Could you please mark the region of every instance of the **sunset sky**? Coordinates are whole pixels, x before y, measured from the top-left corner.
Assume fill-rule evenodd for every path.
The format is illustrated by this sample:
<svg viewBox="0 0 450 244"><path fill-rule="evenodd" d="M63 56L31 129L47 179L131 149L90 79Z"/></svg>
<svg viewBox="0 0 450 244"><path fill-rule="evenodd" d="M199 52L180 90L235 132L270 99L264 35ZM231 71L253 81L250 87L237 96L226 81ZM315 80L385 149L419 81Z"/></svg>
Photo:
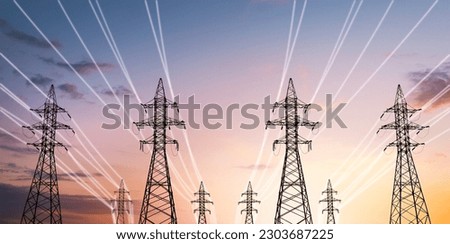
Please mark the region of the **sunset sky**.
<svg viewBox="0 0 450 244"><path fill-rule="evenodd" d="M117 129L106 129L101 125L113 123L102 114L106 104L139 104L153 99L158 79L163 78L167 97L172 100L178 95L183 105L191 95L200 106L191 117L187 110L180 110L182 120L195 120L199 128L188 125L186 130L172 127L168 134L179 141L179 152L170 144L167 151L179 223L195 223L194 206L190 203L202 180L213 201L208 223L243 223L244 217L239 214L244 205L236 205L250 180L262 203L255 206L259 211L255 218L256 223L273 223L284 155L284 145L272 150L272 141L282 136L280 128L265 130L264 99L269 96L271 103L284 98L289 78L293 79L297 94L301 100L319 105L323 110L310 112L309 120L320 121L325 124L313 132L300 128L301 136L312 140L312 152L301 146L302 162L314 223L325 223L321 193L330 179L341 201L337 223L388 223L396 154L396 148L382 149L395 138L395 131L376 132L380 126L394 120L393 115L380 118L384 110L393 105L397 84L401 85L410 106L424 109L410 120L431 128L410 136L416 141L427 143L412 152L430 214L432 223L450 223L450 135L449 131L450 117L450 1L438 0L309 0L207 0L121 1L117 0L55 1L0 0L0 223L19 223L39 152L25 144L39 139L20 127L40 121L28 109L42 106L51 83L55 86L59 106L66 108L72 117L60 116L59 121L74 127L75 135L61 130L56 139L68 145L68 152L61 148L56 149L59 185L64 223L112 223L110 203L121 179L125 181L134 203L134 221L138 220L151 154L151 146L139 151L139 139L149 137L152 132L150 128L139 131L131 123L140 119L137 110L132 110L128 120L123 109L116 111L122 122ZM225 118L209 120L210 124L221 123L218 129L206 128L204 115L207 104L219 104ZM339 116L346 128L332 120L330 129L326 127L326 94L331 94L333 110L343 104ZM253 119L239 111L247 104L257 104L259 109L248 110ZM257 124L250 130L239 127L253 122ZM217 110L210 109L209 114L216 114ZM270 119L279 117L275 112Z"/></svg>

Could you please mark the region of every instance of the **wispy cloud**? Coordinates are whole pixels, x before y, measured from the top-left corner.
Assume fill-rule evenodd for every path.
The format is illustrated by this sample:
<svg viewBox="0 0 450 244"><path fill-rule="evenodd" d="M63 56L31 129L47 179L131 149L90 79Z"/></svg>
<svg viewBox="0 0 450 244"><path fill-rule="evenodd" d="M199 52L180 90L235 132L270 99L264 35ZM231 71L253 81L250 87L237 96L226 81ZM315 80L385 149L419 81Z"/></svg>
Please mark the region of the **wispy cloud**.
<svg viewBox="0 0 450 244"><path fill-rule="evenodd" d="M85 195L74 195L60 194L61 207L62 207L64 214L64 223L103 223L111 219L105 217L110 216L111 210L104 205L93 196ZM10 224L19 223L22 213L25 200L29 190L29 186L17 186L9 184L0 183L0 199L7 199L7 201L0 201L0 224Z"/></svg>
<svg viewBox="0 0 450 244"><path fill-rule="evenodd" d="M114 66L113 64L100 62L96 64L92 62L86 61L82 61L74 63L68 64L64 62L59 62L51 58L40 57L41 60L48 64L49 64L65 69L72 72L71 65L78 73L83 74L89 74L98 71L97 66L101 69L104 70L109 70L113 68Z"/></svg>
<svg viewBox="0 0 450 244"><path fill-rule="evenodd" d="M265 3L280 4L285 4L291 2L288 0L251 0L250 2L253 4Z"/></svg>
<svg viewBox="0 0 450 244"><path fill-rule="evenodd" d="M17 29L12 26L5 20L0 18L0 28L5 35L11 39L30 46L40 48L47 49L51 48L51 46L45 39L34 36ZM58 48L62 47L61 43L57 41L50 41L54 46Z"/></svg>
<svg viewBox="0 0 450 244"><path fill-rule="evenodd" d="M129 89L121 85L120 86L114 87L113 88L114 91L108 90L110 89L105 89L101 91L100 92L100 93L108 96L112 96L116 95L120 97L120 96L127 95L134 95L133 92Z"/></svg>
<svg viewBox="0 0 450 244"><path fill-rule="evenodd" d="M15 139L9 135L0 131L0 150L4 150L16 153L20 154L18 155L25 154L31 154L36 153L36 151L32 149L27 147L27 146L20 143Z"/></svg>
<svg viewBox="0 0 450 244"><path fill-rule="evenodd" d="M34 170L25 166L22 166L15 163L10 162L8 163L0 163L0 173L4 176L2 177L4 180L19 181L29 181L31 180L34 173Z"/></svg>
<svg viewBox="0 0 450 244"><path fill-rule="evenodd" d="M1 18L0 19L0 28L10 27L9 26L9 25L7 21Z"/></svg>
<svg viewBox="0 0 450 244"><path fill-rule="evenodd" d="M68 83L63 83L65 84L58 85L57 88L67 95L69 95L69 97L75 100L79 100L84 98L84 94L78 91L78 87L76 85Z"/></svg>
<svg viewBox="0 0 450 244"><path fill-rule="evenodd" d="M252 164L248 165L237 165L235 166L236 168L252 170L254 169L257 170L264 170L262 169L272 168L273 166L266 164L260 164L258 165Z"/></svg>
<svg viewBox="0 0 450 244"><path fill-rule="evenodd" d="M40 48L51 48L51 45L45 40L31 35L21 31L17 30L12 30L10 31L5 33L6 36L11 37L10 38L21 42L28 45ZM62 45L57 41L51 41L51 42L55 47L60 48Z"/></svg>
<svg viewBox="0 0 450 244"><path fill-rule="evenodd" d="M49 85L55 81L51 78L40 74L37 74L31 77L30 78L31 81L38 86L46 88ZM31 83L27 81L27 85L30 86L31 84Z"/></svg>
<svg viewBox="0 0 450 244"><path fill-rule="evenodd" d="M448 155L442 152L437 152L439 153L435 153L435 156L439 158L448 158Z"/></svg>
<svg viewBox="0 0 450 244"><path fill-rule="evenodd" d="M34 154L36 151L31 150L28 148L15 145L0 145L0 149L17 153L22 154Z"/></svg>
<svg viewBox="0 0 450 244"><path fill-rule="evenodd" d="M415 85L427 76L428 76L415 90L412 94L412 102L415 106L419 107L423 105L435 97L439 93L445 89L450 85L450 62L446 62L442 66L431 73L431 69L427 69L423 70L410 72L408 75L411 82ZM435 109L446 106L450 105L450 91L446 92L430 106L430 109Z"/></svg>
<svg viewBox="0 0 450 244"><path fill-rule="evenodd" d="M15 163L9 162L11 163L0 163L0 173L5 174L11 175L14 174L20 174L24 172L25 170L28 174L30 171L30 169L20 166Z"/></svg>
<svg viewBox="0 0 450 244"><path fill-rule="evenodd" d="M96 172L89 175L82 172L71 172L67 173L59 173L58 176L58 180L63 181L71 181L72 179L71 177L87 178L94 177L102 177L104 176L100 173Z"/></svg>

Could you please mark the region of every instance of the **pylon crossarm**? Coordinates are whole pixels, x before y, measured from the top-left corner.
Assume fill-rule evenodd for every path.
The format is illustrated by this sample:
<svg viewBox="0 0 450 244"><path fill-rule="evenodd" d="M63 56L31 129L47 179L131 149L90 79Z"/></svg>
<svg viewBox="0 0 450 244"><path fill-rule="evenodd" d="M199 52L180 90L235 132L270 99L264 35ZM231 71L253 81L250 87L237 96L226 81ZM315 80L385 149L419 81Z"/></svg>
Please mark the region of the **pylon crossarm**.
<svg viewBox="0 0 450 244"><path fill-rule="evenodd" d="M176 150L179 151L179 144L177 140L171 139L166 139L166 144L174 144L176 146Z"/></svg>
<svg viewBox="0 0 450 244"><path fill-rule="evenodd" d="M59 122L58 121L54 127L57 130L71 130L71 132L75 134L75 131L69 126L65 124Z"/></svg>
<svg viewBox="0 0 450 244"><path fill-rule="evenodd" d="M419 112L423 110L420 108L415 108L411 107L408 103L407 105L407 112L410 113L410 116L417 112Z"/></svg>
<svg viewBox="0 0 450 244"><path fill-rule="evenodd" d="M285 100L281 100L283 101L276 102L273 104L272 111L272 112L276 111L274 110L281 107L285 107L286 103L285 104Z"/></svg>
<svg viewBox="0 0 450 244"><path fill-rule="evenodd" d="M175 126L179 127L186 128L185 126L185 122L184 121L176 120L178 119L168 118L167 117L167 121L166 122L168 126ZM170 130L170 127L169 128Z"/></svg>
<svg viewBox="0 0 450 244"><path fill-rule="evenodd" d="M260 203L261 201L253 199L250 200L246 199L245 200L239 201L238 204L249 203Z"/></svg>
<svg viewBox="0 0 450 244"><path fill-rule="evenodd" d="M416 149L418 146L422 146L426 144L424 143L410 143L410 146L412 151Z"/></svg>
<svg viewBox="0 0 450 244"><path fill-rule="evenodd" d="M55 111L53 112L58 113L65 113L71 118L70 114L63 108L55 104L51 104L52 108L51 106L52 111L54 109ZM34 109L30 109L30 111L32 111L38 114L44 114L47 110L47 108L45 108L46 104L45 104L41 106L41 108Z"/></svg>
<svg viewBox="0 0 450 244"><path fill-rule="evenodd" d="M397 129L398 125L394 122L392 122L381 126L377 132L377 133L381 130L389 129L393 129L393 130Z"/></svg>
<svg viewBox="0 0 450 244"><path fill-rule="evenodd" d="M211 214L211 211L210 210L205 208L206 209L200 208L196 208L198 209L194 209L194 213L199 212L203 213L202 212L206 213L207 212Z"/></svg>
<svg viewBox="0 0 450 244"><path fill-rule="evenodd" d="M139 141L140 143L140 150L143 151L144 149L144 145L149 144L153 144L153 140L141 140Z"/></svg>
<svg viewBox="0 0 450 244"><path fill-rule="evenodd" d="M34 134L35 134L34 129L32 126L22 126L22 128L27 129L33 133Z"/></svg>
<svg viewBox="0 0 450 244"><path fill-rule="evenodd" d="M303 126L309 129L314 130L319 123L320 122L313 122L307 119L302 118L299 116L297 116L297 120L300 121L299 125L295 125L298 126Z"/></svg>
<svg viewBox="0 0 450 244"><path fill-rule="evenodd" d="M429 126L423 126L413 122L409 122L405 129L412 130L417 130L417 134L418 133L424 129L429 128Z"/></svg>
<svg viewBox="0 0 450 244"><path fill-rule="evenodd" d="M32 143L27 143L27 145L32 146L33 146L39 151L42 146L42 144L39 140L38 142Z"/></svg>
<svg viewBox="0 0 450 244"><path fill-rule="evenodd" d="M274 140L273 145L273 151L275 151L277 143L278 144L286 144L286 140L284 139L280 139L278 140Z"/></svg>
<svg viewBox="0 0 450 244"><path fill-rule="evenodd" d="M67 152L67 147L63 144L57 141L53 140L50 137L48 141L47 141L45 146L63 147ZM40 148L45 147L42 144L42 140L39 140L33 143L27 143L27 145L30 145L35 147L39 150Z"/></svg>
<svg viewBox="0 0 450 244"><path fill-rule="evenodd" d="M303 112L306 113L307 113L307 110L313 105L310 103L306 103L301 100L297 98L297 104L298 102L297 108L303 109Z"/></svg>
<svg viewBox="0 0 450 244"><path fill-rule="evenodd" d="M395 113L396 107L396 105L393 106L385 110L380 117L380 119L384 117L386 115L384 114L391 113Z"/></svg>
<svg viewBox="0 0 450 244"><path fill-rule="evenodd" d="M149 120L144 120L137 122L133 122L133 124L135 124L138 130L143 129L145 125L146 126L150 126L150 124Z"/></svg>
<svg viewBox="0 0 450 244"><path fill-rule="evenodd" d="M286 122L284 118L279 118L281 119L276 119L267 121L266 124L266 129L270 126L281 126L281 129L283 129L283 128L286 124Z"/></svg>
<svg viewBox="0 0 450 244"><path fill-rule="evenodd" d="M170 108L177 109L175 110L179 111L179 106L177 102L173 102L169 100L167 100L168 103Z"/></svg>
<svg viewBox="0 0 450 244"><path fill-rule="evenodd" d="M414 150L416 147L421 146L426 144L424 143L419 143L415 142L411 139L409 140L413 141L409 143L409 148L410 146L411 150ZM396 141L389 143L384 149L384 151L388 149L386 148L393 147L398 147L400 145L400 141L399 143L396 139Z"/></svg>

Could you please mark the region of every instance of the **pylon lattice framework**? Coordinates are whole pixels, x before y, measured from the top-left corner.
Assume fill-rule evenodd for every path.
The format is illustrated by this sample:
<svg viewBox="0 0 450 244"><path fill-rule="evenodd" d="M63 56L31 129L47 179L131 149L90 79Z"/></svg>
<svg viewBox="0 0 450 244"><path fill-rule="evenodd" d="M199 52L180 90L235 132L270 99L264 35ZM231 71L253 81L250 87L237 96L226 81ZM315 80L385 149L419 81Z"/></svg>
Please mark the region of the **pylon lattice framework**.
<svg viewBox="0 0 450 244"><path fill-rule="evenodd" d="M285 137L274 141L274 151L275 149L275 144L285 144L286 148L278 197L275 219L275 224L298 224L302 223L309 224L313 224L311 213L300 157L298 144L307 144L310 151L311 147L311 141L307 140L300 136L298 130L300 126L308 127L314 129L318 122L312 122L304 118L301 118L298 110L302 109L305 114L311 104L307 104L298 99L295 90L292 79L290 79L285 99L274 104L273 109L280 108L284 108L284 117L276 120L267 121L266 126L280 126L285 128Z"/></svg>
<svg viewBox="0 0 450 244"><path fill-rule="evenodd" d="M417 146L425 144L415 142L409 137L409 130L417 130L417 133L428 127L419 125L413 122L409 121L409 117L422 109L409 108L400 85L398 85L394 106L387 109L381 117L386 113L394 113L395 121L391 123L381 126L380 130L383 129L389 129L396 130L396 140L388 144L387 147L397 147L397 155L390 213L390 224L400 224L404 223L415 224L427 224L431 223L430 217L428 210L419 180L412 155L412 152Z"/></svg>
<svg viewBox="0 0 450 244"><path fill-rule="evenodd" d="M42 134L41 139L36 142L27 144L34 146L40 151L39 156L21 219L21 223L26 224L62 224L62 218L60 201L55 157L54 152L55 147L63 147L67 150L65 146L56 140L56 130L65 129L72 130L72 128L57 121L57 113L65 113L70 117L66 110L57 105L55 90L53 85L51 85L47 98L43 106L37 109L30 109L35 112L43 118L42 122L39 122L30 126L22 126L34 133L34 130L41 130Z"/></svg>
<svg viewBox="0 0 450 244"><path fill-rule="evenodd" d="M195 212L193 213L198 212L198 224L207 224L206 213L207 211L211 214L210 210L206 208L206 204L213 204L213 202L209 200L206 199L206 196L210 196L210 194L209 193L205 191L203 181L200 183L199 191L193 194L199 197L195 200L191 201L191 203L198 203L198 208L193 211Z"/></svg>
<svg viewBox="0 0 450 244"><path fill-rule="evenodd" d="M252 186L250 180L247 187L247 189L245 192L241 194L241 197L245 196L245 200L239 201L238 204L246 204L246 208L242 210L241 209L241 213L246 212L245 224L254 224L253 212L259 213L257 209L253 208L253 204L256 203L260 203L260 201L254 199L254 196L257 196L257 193L252 190Z"/></svg>
<svg viewBox="0 0 450 244"><path fill-rule="evenodd" d="M140 146L142 151L145 144L153 144L153 148L151 160L139 219L139 224L144 224L148 223L155 224L177 224L177 219L172 188L166 151L166 144L175 144L178 151L178 142L166 135L166 129L172 126L185 126L185 122L168 117L168 108L178 109L178 104L167 99L166 97L162 79L160 79L157 88L155 96L152 101L140 105L148 112L153 112L152 117L138 122L133 122L140 130L145 126L153 127L153 135L146 139L140 141Z"/></svg>
<svg viewBox="0 0 450 244"><path fill-rule="evenodd" d="M336 223L335 219L334 212L335 211L339 213L339 211L338 209L334 207L334 202L340 202L341 200L334 198L334 194L337 194L337 191L333 190L330 179L329 181L328 179L327 188L326 190L322 192L322 194L326 194L326 198L323 199L318 202L325 202L327 203L327 207L324 209L323 209L322 213L326 211L327 213L327 224L334 224Z"/></svg>
<svg viewBox="0 0 450 244"><path fill-rule="evenodd" d="M114 192L116 195L116 199L112 200L113 207L113 211L115 214L115 224L124 224L128 223L128 218L125 218L126 214L130 214L130 210L132 201L125 197L130 194L128 190L127 192L125 186L123 178L120 183L119 188L118 190Z"/></svg>

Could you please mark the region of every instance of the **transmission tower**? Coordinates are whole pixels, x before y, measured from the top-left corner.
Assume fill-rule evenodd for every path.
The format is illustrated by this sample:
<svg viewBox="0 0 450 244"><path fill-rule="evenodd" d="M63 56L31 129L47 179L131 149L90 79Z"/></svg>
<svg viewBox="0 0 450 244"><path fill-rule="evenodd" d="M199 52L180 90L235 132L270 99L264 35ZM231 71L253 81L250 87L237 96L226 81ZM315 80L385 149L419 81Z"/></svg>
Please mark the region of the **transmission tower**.
<svg viewBox="0 0 450 244"><path fill-rule="evenodd" d="M176 224L177 220L168 163L166 149L166 144L175 144L178 151L178 142L166 135L166 129L172 126L181 126L185 127L184 121L180 121L168 117L168 108L178 109L178 104L167 99L166 97L162 79L160 79L157 86L156 93L153 99L147 103L141 105L146 112L153 113L149 118L138 122L134 122L138 129L142 129L145 125L153 128L153 135L146 139L140 141L140 146L142 151L145 144L153 144L153 150L141 209L139 223L144 224L148 223L155 224Z"/></svg>
<svg viewBox="0 0 450 244"><path fill-rule="evenodd" d="M430 126L422 126L410 121L409 117L422 109L413 109L408 106L400 85L398 85L394 106L387 109L381 117L386 113L394 113L395 121L391 123L381 126L380 130L383 129L389 129L396 130L396 140L386 146L385 151L387 147L397 147L397 156L391 206L390 215L390 224L400 224L404 223L415 224L430 224L431 222L427 207L413 159L412 152L417 146L425 144L414 142L409 135L409 130L417 130L417 133Z"/></svg>
<svg viewBox="0 0 450 244"><path fill-rule="evenodd" d="M115 224L125 224L129 222L125 220L125 215L130 213L131 205L132 201L127 199L129 199L129 193L130 192L125 189L125 185L123 180L122 178L118 191L113 192L116 194L116 199L112 200L113 207L113 211L115 214Z"/></svg>
<svg viewBox="0 0 450 244"><path fill-rule="evenodd" d="M246 204L246 208L242 210L241 209L241 214L244 212L246 212L245 224L254 224L253 216L253 212L259 213L258 212L258 210L254 208L253 209L253 204L256 203L260 203L260 201L254 199L253 197L258 195L256 194L258 193L253 192L251 183L249 180L248 186L246 192L242 193L240 197L245 196L245 200L239 201L238 204Z"/></svg>
<svg viewBox="0 0 450 244"><path fill-rule="evenodd" d="M274 103L273 110L280 108L284 109L284 117L275 120L267 121L266 126L281 126L282 129L285 128L285 136L280 139L274 141L273 151L276 144L286 144L286 149L278 198L275 220L275 224L281 224L286 223L290 224L297 223L312 224L312 219L308 197L300 157L298 144L307 144L310 151L311 147L311 141L307 140L300 136L298 130L300 126L308 127L314 129L317 123L300 117L299 109L302 109L305 115L310 105L298 100L295 89L291 78L289 81L286 97L282 101Z"/></svg>
<svg viewBox="0 0 450 244"><path fill-rule="evenodd" d="M198 192L194 193L194 195L199 197L195 200L190 202L193 203L198 203L198 208L194 210L194 214L196 212L200 213L198 215L198 224L207 224L206 213L207 211L211 214L210 210L206 208L206 204L213 204L213 202L209 200L206 199L206 196L210 196L210 194L209 193L205 191L203 181L202 181L200 185L199 190Z"/></svg>
<svg viewBox="0 0 450 244"><path fill-rule="evenodd" d="M330 179L329 181L328 179L327 189L321 193L324 194L326 193L326 198L323 199L318 202L325 202L327 203L327 207L324 209L323 209L322 213L326 211L327 213L327 224L335 224L335 220L334 211L338 212L339 214L339 210L338 209L334 207L334 202L340 202L341 200L334 198L333 194L337 194L337 191L333 190Z"/></svg>
<svg viewBox="0 0 450 244"><path fill-rule="evenodd" d="M68 126L57 121L57 113L65 113L70 117L66 110L58 106L57 104L54 86L51 85L47 98L43 106L37 109L31 109L31 111L36 112L39 116L43 118L42 122L39 122L30 126L22 126L34 133L34 130L42 130L42 136L40 140L33 143L27 143L37 148L40 152L36 168L33 177L21 220L22 224L62 224L62 218L59 194L56 165L54 151L55 147L63 147L67 150L65 146L56 140L56 130L63 129L73 130Z"/></svg>

